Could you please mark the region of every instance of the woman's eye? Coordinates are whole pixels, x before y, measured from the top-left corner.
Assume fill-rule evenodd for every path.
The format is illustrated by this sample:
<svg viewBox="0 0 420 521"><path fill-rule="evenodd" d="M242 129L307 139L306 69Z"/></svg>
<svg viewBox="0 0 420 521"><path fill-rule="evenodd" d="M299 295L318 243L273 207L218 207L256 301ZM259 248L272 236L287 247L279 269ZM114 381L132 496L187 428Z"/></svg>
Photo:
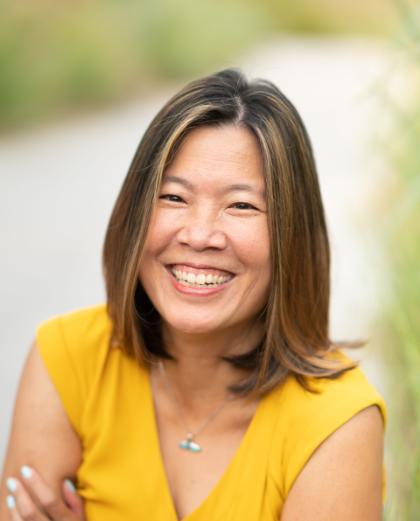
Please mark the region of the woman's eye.
<svg viewBox="0 0 420 521"><path fill-rule="evenodd" d="M249 203L241 202L237 202L239 203L234 203L232 206L238 209L243 210L257 210L257 208Z"/></svg>
<svg viewBox="0 0 420 521"><path fill-rule="evenodd" d="M163 194L159 196L159 200L160 199L175 203L182 203L186 202L179 196L174 194ZM249 203L242 202L238 202L231 205L231 207L233 207L240 210L258 210L256 207Z"/></svg>
<svg viewBox="0 0 420 521"><path fill-rule="evenodd" d="M173 202L184 202L182 198L176 195L172 194L164 194L159 196L159 199L162 199L167 200Z"/></svg>

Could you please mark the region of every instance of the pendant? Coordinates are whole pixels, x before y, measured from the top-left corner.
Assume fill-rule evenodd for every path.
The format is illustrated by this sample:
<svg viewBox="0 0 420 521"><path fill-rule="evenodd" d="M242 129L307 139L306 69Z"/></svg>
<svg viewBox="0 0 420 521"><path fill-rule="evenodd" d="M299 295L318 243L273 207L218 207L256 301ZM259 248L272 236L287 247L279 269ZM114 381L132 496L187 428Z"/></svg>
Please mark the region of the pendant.
<svg viewBox="0 0 420 521"><path fill-rule="evenodd" d="M193 434L188 432L187 437L187 438L183 440L179 443L179 447L183 449L187 450L191 452L201 452L202 450L201 446L197 443L193 441Z"/></svg>

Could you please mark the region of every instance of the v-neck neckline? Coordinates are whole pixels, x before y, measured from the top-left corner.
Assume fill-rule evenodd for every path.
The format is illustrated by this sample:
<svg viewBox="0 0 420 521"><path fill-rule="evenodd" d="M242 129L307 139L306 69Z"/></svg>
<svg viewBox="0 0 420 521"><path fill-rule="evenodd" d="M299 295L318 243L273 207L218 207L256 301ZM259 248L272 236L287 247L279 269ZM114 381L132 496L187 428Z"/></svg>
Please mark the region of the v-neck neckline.
<svg viewBox="0 0 420 521"><path fill-rule="evenodd" d="M258 419L261 413L266 396L260 398L255 411L237 448L229 462L225 468L221 476L208 494L195 509L186 516L180 519L177 514L173 497L170 490L168 477L166 471L163 459L158 429L150 369L145 368L147 382L148 402L148 411L151 417L151 421L146 423L151 426L152 431L153 449L156 455L156 459L159 468L158 471L164 484L164 491L165 499L171 512L171 521L194 521L196 517L206 506L210 502L215 500L220 490L225 482L232 473L240 460L245 448L251 437Z"/></svg>

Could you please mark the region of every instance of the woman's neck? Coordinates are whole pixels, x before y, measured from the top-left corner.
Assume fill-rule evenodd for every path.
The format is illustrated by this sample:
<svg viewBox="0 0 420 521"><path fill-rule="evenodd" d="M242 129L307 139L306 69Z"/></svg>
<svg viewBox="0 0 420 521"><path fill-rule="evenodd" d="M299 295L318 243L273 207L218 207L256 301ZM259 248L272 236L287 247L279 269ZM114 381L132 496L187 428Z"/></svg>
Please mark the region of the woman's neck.
<svg viewBox="0 0 420 521"><path fill-rule="evenodd" d="M190 410L200 409L202 411L204 405L210 409L228 396L227 386L237 383L247 375L246 371L235 368L227 362L221 359L222 356L240 354L252 350L262 337L262 327L254 325L246 327L242 326L236 330L213 332L209 334L193 334L173 330L168 327L164 328L163 335L167 351L176 358L176 361L165 360L164 364L166 377L181 403Z"/></svg>

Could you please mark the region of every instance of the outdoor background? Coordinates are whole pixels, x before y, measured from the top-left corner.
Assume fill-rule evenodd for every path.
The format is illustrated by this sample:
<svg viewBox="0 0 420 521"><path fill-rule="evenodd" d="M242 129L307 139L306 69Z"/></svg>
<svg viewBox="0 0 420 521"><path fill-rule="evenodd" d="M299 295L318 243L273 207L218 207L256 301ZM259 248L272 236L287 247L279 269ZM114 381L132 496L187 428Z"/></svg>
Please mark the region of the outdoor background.
<svg viewBox="0 0 420 521"><path fill-rule="evenodd" d="M334 340L367 338L367 347L347 354L361 361L361 367L388 403L385 457L388 481L385 521L420 520L420 240L420 7L417 1L389 0L223 0L137 0L58 3L46 0L30 3L0 0L0 294L0 462L5 453L18 378L37 324L55 314L104 301L100 262L101 247L109 215L133 154L145 128L162 104L189 80L231 66L242 68L249 78L260 77L274 81L300 111L313 142L330 233L332 260L331 334Z"/></svg>

